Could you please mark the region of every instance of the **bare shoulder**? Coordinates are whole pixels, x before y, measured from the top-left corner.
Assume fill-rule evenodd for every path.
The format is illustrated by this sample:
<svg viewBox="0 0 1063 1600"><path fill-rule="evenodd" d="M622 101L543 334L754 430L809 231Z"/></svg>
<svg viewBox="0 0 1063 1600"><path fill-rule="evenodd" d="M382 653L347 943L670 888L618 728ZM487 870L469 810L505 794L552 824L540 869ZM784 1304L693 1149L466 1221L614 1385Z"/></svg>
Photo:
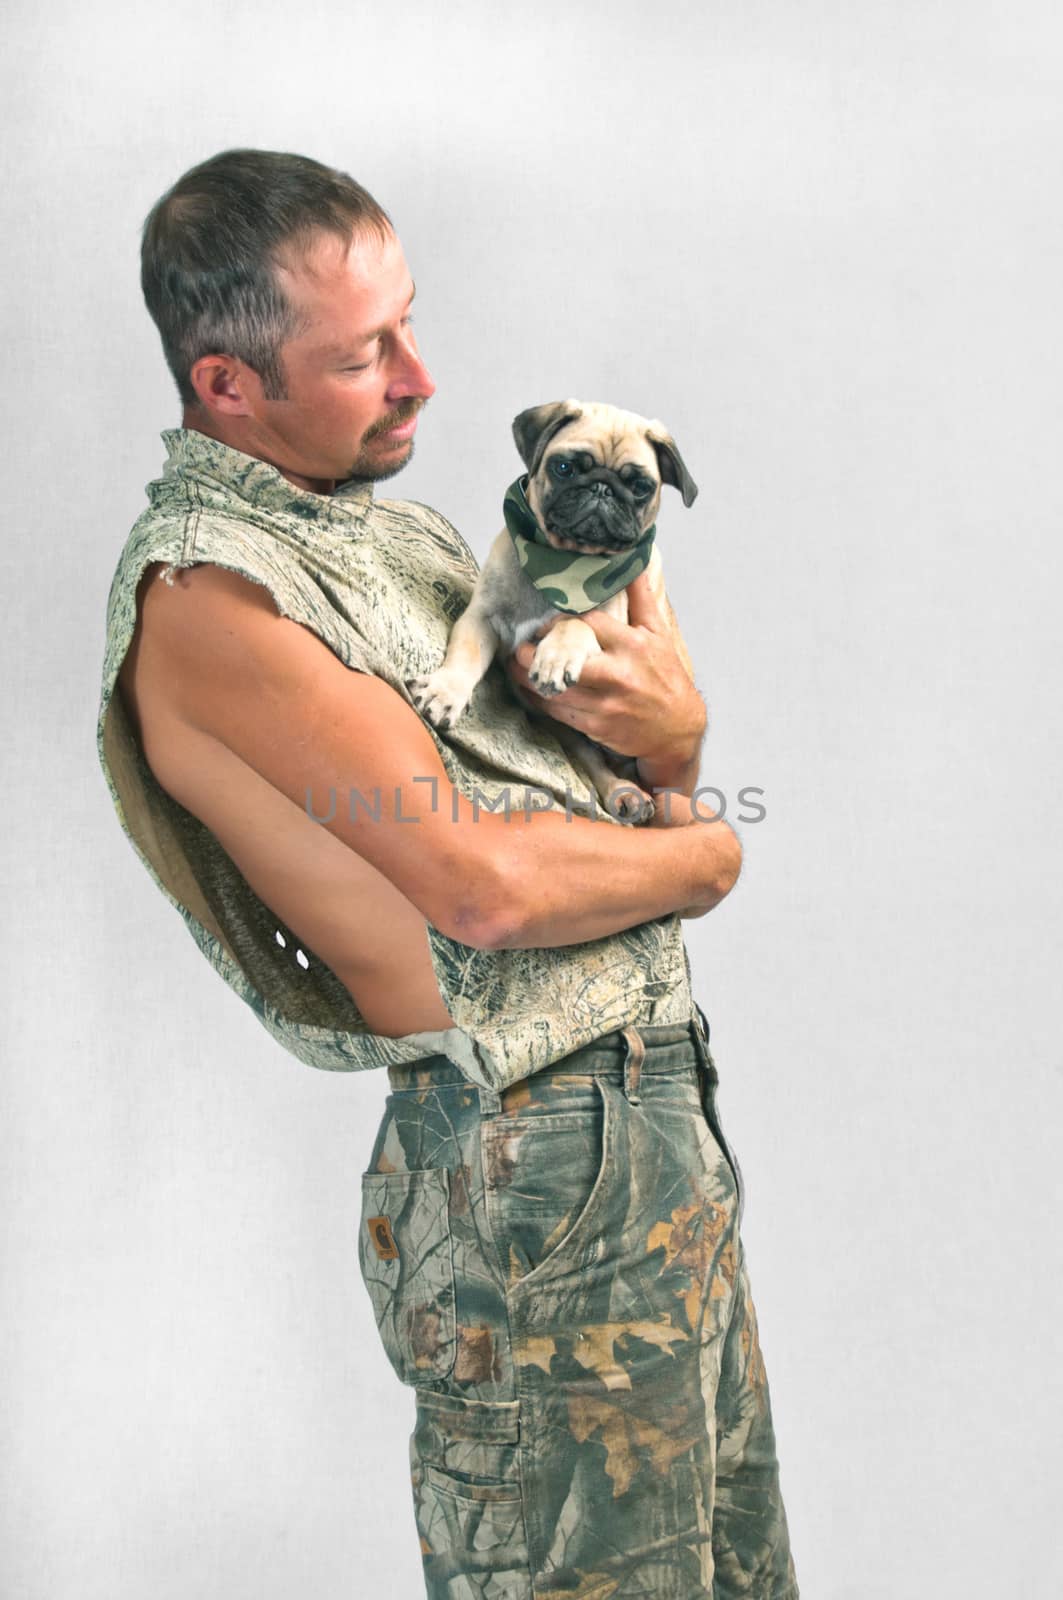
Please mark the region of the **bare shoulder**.
<svg viewBox="0 0 1063 1600"><path fill-rule="evenodd" d="M154 562L145 568L137 588L137 618L134 640L142 649L146 643L154 650L166 651L197 630L207 630L218 622L250 624L255 618L282 620L268 588L229 569L208 562L185 568L169 568L167 563Z"/></svg>
<svg viewBox="0 0 1063 1600"><path fill-rule="evenodd" d="M173 571L173 586L160 579L161 564L145 569L135 634L119 675L120 689L147 761L158 781L174 795L173 782L186 779L185 767L202 759L204 737L227 748L290 796L304 794L306 762L334 750L333 775L381 750L404 768L423 773L425 760L438 759L430 734L419 717L388 682L368 671L352 671L307 624L281 614L264 584L208 563Z"/></svg>
<svg viewBox="0 0 1063 1600"><path fill-rule="evenodd" d="M164 644L184 637L197 626L208 627L218 620L252 622L254 618L281 620L279 610L266 586L225 567L206 562L183 568L169 568L162 562L153 562L145 570L139 583L137 598L138 626Z"/></svg>
<svg viewBox="0 0 1063 1600"><path fill-rule="evenodd" d="M223 566L205 562L186 568L170 569L158 561L146 567L138 587L135 634L118 678L126 697L151 696L156 708L193 723L205 696L211 702L223 691L238 698L244 694L258 702L270 687L315 687L331 674L350 678L323 640L301 622L282 615L266 585Z"/></svg>
<svg viewBox="0 0 1063 1600"><path fill-rule="evenodd" d="M178 671L187 660L197 634L201 642L217 623L232 625L242 616L280 616L267 589L227 569L207 563L168 571L168 563L152 562L145 569L137 585L135 630L118 675L118 686L142 744L148 721L154 724L168 712L179 717Z"/></svg>
<svg viewBox="0 0 1063 1600"><path fill-rule="evenodd" d="M209 563L174 569L155 561L146 568L138 585L136 622L133 637L118 674L118 688L149 765L164 787L170 787L193 753L198 761L202 754L194 735L202 729L202 711L223 693L231 699L237 716L258 723L269 714L265 692L272 682L311 682L333 659L327 647L304 626L282 616L266 586L229 569Z"/></svg>

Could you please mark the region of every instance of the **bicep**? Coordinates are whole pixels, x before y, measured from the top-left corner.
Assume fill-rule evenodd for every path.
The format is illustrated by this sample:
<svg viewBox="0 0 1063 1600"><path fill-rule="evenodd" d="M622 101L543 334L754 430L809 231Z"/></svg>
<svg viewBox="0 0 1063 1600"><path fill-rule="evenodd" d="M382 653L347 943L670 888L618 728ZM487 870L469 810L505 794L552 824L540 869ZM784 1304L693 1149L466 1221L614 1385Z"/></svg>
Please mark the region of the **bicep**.
<svg viewBox="0 0 1063 1600"><path fill-rule="evenodd" d="M266 589L221 568L205 565L177 573L178 585L153 585L145 596L143 653L149 653L145 668L161 685L170 718L199 737L215 741L386 878L435 926L470 944L478 941L503 909L498 817L474 816L468 803L458 796L455 822L446 773L431 735L402 697L381 679L348 669L307 627L279 615ZM165 753L144 749L164 785Z"/></svg>

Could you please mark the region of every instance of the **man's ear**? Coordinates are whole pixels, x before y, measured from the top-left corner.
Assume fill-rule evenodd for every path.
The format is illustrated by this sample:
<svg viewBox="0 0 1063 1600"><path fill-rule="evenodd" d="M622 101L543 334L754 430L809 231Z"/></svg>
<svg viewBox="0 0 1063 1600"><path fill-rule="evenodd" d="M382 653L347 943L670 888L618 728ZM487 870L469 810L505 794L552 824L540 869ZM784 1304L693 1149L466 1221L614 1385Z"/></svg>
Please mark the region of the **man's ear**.
<svg viewBox="0 0 1063 1600"><path fill-rule="evenodd" d="M531 475L536 474L548 441L566 424L577 419L582 413L583 408L580 402L571 399L564 401L546 403L525 410L513 420L513 434L517 448Z"/></svg>
<svg viewBox="0 0 1063 1600"><path fill-rule="evenodd" d="M211 354L199 358L190 369L189 378L201 406L206 410L228 416L251 415L247 391L250 385L261 380L244 364L226 355Z"/></svg>
<svg viewBox="0 0 1063 1600"><path fill-rule="evenodd" d="M683 461L673 438L663 424L655 420L647 428L647 437L656 452L662 483L677 487L681 492L684 506L689 507L697 496L698 488Z"/></svg>

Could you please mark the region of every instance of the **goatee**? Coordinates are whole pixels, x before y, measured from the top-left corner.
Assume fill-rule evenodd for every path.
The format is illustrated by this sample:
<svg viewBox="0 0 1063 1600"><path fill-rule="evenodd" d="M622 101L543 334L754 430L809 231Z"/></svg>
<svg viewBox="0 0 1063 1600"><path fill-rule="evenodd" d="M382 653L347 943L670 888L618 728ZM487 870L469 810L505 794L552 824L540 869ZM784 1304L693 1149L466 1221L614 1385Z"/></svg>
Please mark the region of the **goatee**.
<svg viewBox="0 0 1063 1600"><path fill-rule="evenodd" d="M371 483L388 479L403 470L412 458L414 451L414 444L412 439L406 454L393 464L375 467L370 471L364 470L364 463L359 459L350 473L341 483Z"/></svg>

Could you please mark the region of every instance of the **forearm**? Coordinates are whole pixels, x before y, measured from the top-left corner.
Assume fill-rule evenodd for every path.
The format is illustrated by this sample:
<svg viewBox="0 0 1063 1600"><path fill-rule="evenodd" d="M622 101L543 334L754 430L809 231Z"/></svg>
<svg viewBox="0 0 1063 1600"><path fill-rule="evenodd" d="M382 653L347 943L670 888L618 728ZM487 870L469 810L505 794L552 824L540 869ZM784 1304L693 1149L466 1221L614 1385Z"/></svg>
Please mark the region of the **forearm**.
<svg viewBox="0 0 1063 1600"><path fill-rule="evenodd" d="M484 938L495 948L547 948L586 942L676 912L698 916L720 902L738 879L742 846L727 822L691 821L690 799L673 796L671 825L639 829L550 812L537 813L510 835L504 857L505 904L498 909Z"/></svg>
<svg viewBox="0 0 1063 1600"><path fill-rule="evenodd" d="M651 791L660 788L675 789L687 796L691 796L697 785L700 769L702 748L707 724L707 714L703 698L691 687L685 724L672 738L664 750L640 755L636 761L640 784Z"/></svg>

